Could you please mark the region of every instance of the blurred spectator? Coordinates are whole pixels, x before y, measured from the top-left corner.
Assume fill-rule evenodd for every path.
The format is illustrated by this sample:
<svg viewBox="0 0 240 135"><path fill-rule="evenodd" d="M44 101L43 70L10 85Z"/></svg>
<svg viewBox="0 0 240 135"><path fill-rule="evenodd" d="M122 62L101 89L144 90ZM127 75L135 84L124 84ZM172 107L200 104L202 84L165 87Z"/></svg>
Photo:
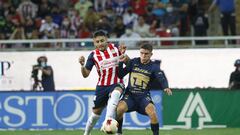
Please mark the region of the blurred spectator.
<svg viewBox="0 0 240 135"><path fill-rule="evenodd" d="M115 33L117 38L121 37L121 34L122 36L125 32L125 28L126 28L124 24L123 25L123 20L122 16L118 16L116 19L114 24L115 24L113 29L113 33Z"/></svg>
<svg viewBox="0 0 240 135"><path fill-rule="evenodd" d="M60 26L62 22L64 14L60 12L60 10L58 6L56 5L54 5L51 11L51 14L53 22L59 25Z"/></svg>
<svg viewBox="0 0 240 135"><path fill-rule="evenodd" d="M13 25L11 18L13 17L11 15L7 15L6 18L5 24L3 28L3 30L5 34L5 38L8 39L9 39L15 28L14 23Z"/></svg>
<svg viewBox="0 0 240 135"><path fill-rule="evenodd" d="M26 22L24 21L28 18L35 18L37 15L38 10L38 6L32 2L30 1L32 0L22 0L22 1L18 7L17 10L20 15L21 15L22 19L25 19L23 20L22 21L22 22Z"/></svg>
<svg viewBox="0 0 240 135"><path fill-rule="evenodd" d="M17 27L16 25L16 27L11 35L9 39L26 39L24 27L19 24ZM22 43L18 44L19 46L23 46L20 44ZM15 47L17 47L16 45Z"/></svg>
<svg viewBox="0 0 240 135"><path fill-rule="evenodd" d="M207 36L207 31L209 26L207 14L206 16L203 9L199 9L196 16L192 18L194 19L192 21L193 25L192 23L194 30L194 36L199 36L197 37L203 36ZM196 44L199 45L207 45L208 43L208 41L206 40L196 40Z"/></svg>
<svg viewBox="0 0 240 135"><path fill-rule="evenodd" d="M112 0L112 8L115 12L115 14L119 16L119 15L123 15L123 14L125 11L129 6L128 0Z"/></svg>
<svg viewBox="0 0 240 135"><path fill-rule="evenodd" d="M153 15L154 15L159 19L160 19L165 15L166 11L166 6L169 1L170 0L157 0L157 1L153 3L152 7L152 11L151 11Z"/></svg>
<svg viewBox="0 0 240 135"><path fill-rule="evenodd" d="M111 24L115 25L113 24L115 19L116 19L117 15L115 13L112 8L106 8L106 10L100 13L104 16L108 16L107 17L109 21L110 23L111 21Z"/></svg>
<svg viewBox="0 0 240 135"><path fill-rule="evenodd" d="M122 39L130 39L137 38L141 38L141 37L138 33L134 32L133 31L131 27L127 27L124 34L119 38ZM136 48L138 44L138 41L136 40L133 40L129 41L121 41L120 44L124 44L125 45L129 48Z"/></svg>
<svg viewBox="0 0 240 135"><path fill-rule="evenodd" d="M16 11L15 7L11 6L10 6L8 10L6 10L6 16L10 15L11 19L11 22L15 25L16 25L23 22L21 17L19 13Z"/></svg>
<svg viewBox="0 0 240 135"><path fill-rule="evenodd" d="M150 31L150 26L149 25L145 23L145 18L143 16L139 16L138 21L134 24L133 29L133 31L137 33L142 37L150 37L151 36Z"/></svg>
<svg viewBox="0 0 240 135"><path fill-rule="evenodd" d="M161 20L156 19L154 20L153 21L150 27L150 32L152 35L153 36L162 38L160 37L172 37L172 35L171 30L168 29L163 26L163 22L159 21ZM172 45L175 43L172 41L164 41L156 42L152 41L151 43L155 45Z"/></svg>
<svg viewBox="0 0 240 135"><path fill-rule="evenodd" d="M79 29L78 36L80 38L91 38L91 33L88 28L84 25L81 25L83 26Z"/></svg>
<svg viewBox="0 0 240 135"><path fill-rule="evenodd" d="M193 18L197 15L198 11L198 9L203 7L203 6L199 4L202 4L198 1L200 0L190 0L188 6L188 10L189 18L191 22L192 25L193 23Z"/></svg>
<svg viewBox="0 0 240 135"><path fill-rule="evenodd" d="M15 21L14 24L14 29L10 37L8 38L11 40L15 40L19 39L19 40L23 39L22 40L26 39L26 32L25 34L24 26L19 23L21 22ZM19 43L16 43L12 44L12 47L17 48L22 48L27 47L27 44Z"/></svg>
<svg viewBox="0 0 240 135"><path fill-rule="evenodd" d="M111 33L112 32L112 28L111 24L106 16L102 16L98 21L96 25L96 30L100 30L101 29L107 32L107 33Z"/></svg>
<svg viewBox="0 0 240 135"><path fill-rule="evenodd" d="M98 21L100 17L96 12L95 13L93 7L89 7L89 8L83 22L83 26L84 25L91 31L95 31L96 26Z"/></svg>
<svg viewBox="0 0 240 135"><path fill-rule="evenodd" d="M3 2L2 6L0 3L0 5L2 9L2 11L0 12L4 12L0 14L3 14L3 16L7 16L8 13L11 5L10 1L3 1Z"/></svg>
<svg viewBox="0 0 240 135"><path fill-rule="evenodd" d="M52 17L49 15L48 14L45 18L45 21L44 19L40 28L40 32L43 39L52 39L56 36L55 34L55 30L59 28L59 25L55 23L52 21Z"/></svg>
<svg viewBox="0 0 240 135"><path fill-rule="evenodd" d="M90 31L89 30L86 26L82 25L83 26L79 29L78 36L78 37L82 39L85 38L91 38L91 36L92 36ZM92 47L92 43L90 42L81 42L80 45L80 47Z"/></svg>
<svg viewBox="0 0 240 135"><path fill-rule="evenodd" d="M41 18L45 18L45 16L49 15L51 12L53 6L52 3L47 0L41 0L39 5L38 16Z"/></svg>
<svg viewBox="0 0 240 135"><path fill-rule="evenodd" d="M24 23L24 28L27 40L28 39L32 39L32 33L35 28L35 24L33 20L31 18L27 18L25 24Z"/></svg>
<svg viewBox="0 0 240 135"><path fill-rule="evenodd" d="M2 16L0 16L0 33L4 33L4 28L6 24L6 21L4 17Z"/></svg>
<svg viewBox="0 0 240 135"><path fill-rule="evenodd" d="M51 2L58 6L60 10L64 13L68 13L67 12L71 6L72 8L73 6L75 3L73 3L77 0L51 0Z"/></svg>
<svg viewBox="0 0 240 135"><path fill-rule="evenodd" d="M73 30L77 31L81 26L83 22L83 18L80 16L79 12L75 9L69 9L68 13L68 17L70 20L70 28Z"/></svg>
<svg viewBox="0 0 240 135"><path fill-rule="evenodd" d="M18 5L19 6L22 1L23 0L11 0L11 2L12 6L14 6L17 10ZM1 4L1 3L0 2L0 4Z"/></svg>
<svg viewBox="0 0 240 135"><path fill-rule="evenodd" d="M143 15L145 15L147 13L148 1L146 0L130 0L130 5L132 8L134 13L135 13L140 16Z"/></svg>
<svg viewBox="0 0 240 135"><path fill-rule="evenodd" d="M162 23L162 27L171 33L171 36L176 37L180 36L179 35L179 25L180 23L179 16L178 12L174 11L173 7L171 3L168 3L166 9L167 13L163 16Z"/></svg>
<svg viewBox="0 0 240 135"><path fill-rule="evenodd" d="M60 33L60 38L69 39L75 39L77 36L77 30L76 28L71 26L71 22L69 18L67 17L66 16L63 20L63 21L60 27L60 31L59 35ZM66 46L69 47L75 47L79 44L75 43L66 43Z"/></svg>
<svg viewBox="0 0 240 135"><path fill-rule="evenodd" d="M171 0L171 2L173 6L174 11L177 11L179 13L180 25L180 36L187 36L187 34L189 31L189 26L188 11L188 0Z"/></svg>
<svg viewBox="0 0 240 135"><path fill-rule="evenodd" d="M105 9L107 0L94 0L94 7L97 12L102 11L106 10Z"/></svg>
<svg viewBox="0 0 240 135"><path fill-rule="evenodd" d="M79 13L82 18L85 18L85 15L87 15L87 11L88 13L89 8L93 6L93 3L91 1L87 0L79 0L75 5L74 7ZM93 8L92 10L94 10Z"/></svg>
<svg viewBox="0 0 240 135"><path fill-rule="evenodd" d="M213 8L216 5L218 5L219 8L221 13L221 24L223 32L223 33L225 36L229 35L234 35L232 36L236 35L236 22L235 5L235 0L213 0L212 4L211 5L208 10L209 13ZM234 44L237 42L234 40L233 39L232 44ZM229 34L229 29L231 33L232 34Z"/></svg>
<svg viewBox="0 0 240 135"><path fill-rule="evenodd" d="M20 25L16 26L15 30L14 30L9 39L14 40L18 39L22 39L22 40L26 39L24 28L24 27L19 24ZM21 48L25 47L25 45L21 43L16 43L12 46L15 48Z"/></svg>
<svg viewBox="0 0 240 135"><path fill-rule="evenodd" d="M237 59L234 64L235 68L236 67L235 71L232 72L230 76L229 84L229 88L232 89L240 89L240 59Z"/></svg>
<svg viewBox="0 0 240 135"><path fill-rule="evenodd" d="M123 21L125 26L129 27L133 27L133 24L137 21L138 15L134 13L133 12L133 11L131 7L129 7L125 13L123 15Z"/></svg>
<svg viewBox="0 0 240 135"><path fill-rule="evenodd" d="M68 31L72 30L71 27L71 22L69 18L67 17L65 17L62 22L61 26L60 27L60 37L63 38L67 38L65 39L69 38L69 34L70 32ZM74 37L75 39L75 36Z"/></svg>
<svg viewBox="0 0 240 135"><path fill-rule="evenodd" d="M54 75L53 70L51 66L47 64L47 57L45 56L39 56L37 60L37 64L35 65L33 65L32 72L31 78L32 77L34 81L33 84L33 88L32 88L35 92L36 90L51 91L55 91Z"/></svg>

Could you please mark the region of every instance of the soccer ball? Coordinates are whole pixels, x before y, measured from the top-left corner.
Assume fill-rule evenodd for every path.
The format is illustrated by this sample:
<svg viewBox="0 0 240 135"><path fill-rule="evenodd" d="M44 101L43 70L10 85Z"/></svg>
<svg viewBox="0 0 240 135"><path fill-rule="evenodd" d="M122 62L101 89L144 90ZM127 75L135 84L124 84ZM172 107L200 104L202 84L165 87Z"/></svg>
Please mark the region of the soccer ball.
<svg viewBox="0 0 240 135"><path fill-rule="evenodd" d="M118 123L115 119L111 118L108 118L108 120L107 118L103 124L103 131L108 134L115 134L117 132L119 124Z"/></svg>

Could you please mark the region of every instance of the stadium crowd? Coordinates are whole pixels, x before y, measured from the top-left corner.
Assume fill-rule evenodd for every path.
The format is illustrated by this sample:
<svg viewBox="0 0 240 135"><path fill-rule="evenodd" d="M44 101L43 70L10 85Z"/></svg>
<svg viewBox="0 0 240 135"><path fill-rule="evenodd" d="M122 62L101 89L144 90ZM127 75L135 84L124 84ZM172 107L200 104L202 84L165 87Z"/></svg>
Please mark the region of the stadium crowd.
<svg viewBox="0 0 240 135"><path fill-rule="evenodd" d="M206 5L206 1L192 0L0 0L0 40L7 39L60 39L90 38L92 32L98 29L104 29L109 33L110 37L117 38L140 37L161 37L188 36L190 33L190 26L193 25L197 32L193 35L200 36L206 36L206 31L208 28L208 22L204 12L206 11L203 5ZM29 47L29 44L16 43L13 48L24 48ZM38 47L61 47L61 43L57 44L43 44ZM11 48L14 46L10 44L0 44L0 48ZM67 47L80 47L81 45L77 43L69 43ZM165 42L166 45L170 45L175 44L172 42ZM199 19L195 17L201 17L204 19Z"/></svg>

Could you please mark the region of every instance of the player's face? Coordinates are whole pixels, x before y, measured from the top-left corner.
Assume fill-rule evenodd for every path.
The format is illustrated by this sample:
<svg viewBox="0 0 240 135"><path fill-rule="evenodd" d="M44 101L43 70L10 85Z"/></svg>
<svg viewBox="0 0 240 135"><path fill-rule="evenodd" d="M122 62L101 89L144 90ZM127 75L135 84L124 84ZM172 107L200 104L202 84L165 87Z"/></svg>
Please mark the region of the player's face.
<svg viewBox="0 0 240 135"><path fill-rule="evenodd" d="M152 55L152 54L153 53L148 50L144 49L140 49L140 55L141 63L143 64L147 64L149 62Z"/></svg>
<svg viewBox="0 0 240 135"><path fill-rule="evenodd" d="M97 37L93 39L94 43L94 46L97 48L95 49L99 49L101 51L105 51L107 47L107 37L103 36L97 36Z"/></svg>

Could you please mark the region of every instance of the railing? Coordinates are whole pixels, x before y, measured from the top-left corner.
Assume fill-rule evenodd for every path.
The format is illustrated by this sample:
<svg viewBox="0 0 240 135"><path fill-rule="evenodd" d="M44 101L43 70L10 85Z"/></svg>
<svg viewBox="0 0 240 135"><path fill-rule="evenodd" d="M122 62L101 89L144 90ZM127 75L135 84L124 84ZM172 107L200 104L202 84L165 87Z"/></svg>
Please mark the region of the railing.
<svg viewBox="0 0 240 135"><path fill-rule="evenodd" d="M159 48L163 47L165 46L160 43L163 41L169 41L176 42L187 41L180 45L188 45L188 47L192 47L192 48L196 47L200 47L202 45L196 45L196 41L201 41L205 40L206 41L211 41L206 45L203 47L227 47L225 48L232 47L240 47L239 43L240 39L240 36L214 36L210 37L164 37L144 38L110 38L109 41L119 42L122 41L126 42L129 41L147 41L156 42ZM69 43L75 43L88 42L92 43L93 40L89 38L90 39L44 39L24 40L0 40L0 45L3 44L13 44L13 48L14 48L14 44L18 43L21 44L30 44L29 47L29 48L33 48L39 43L60 43L62 44L61 48L65 48L67 47L66 44ZM178 43L171 46L166 46L170 48L172 47L172 46L181 48L181 47ZM233 45L228 41L235 40L236 42L237 43ZM219 41L220 42L215 42L215 41ZM3 50L5 49L0 49Z"/></svg>

